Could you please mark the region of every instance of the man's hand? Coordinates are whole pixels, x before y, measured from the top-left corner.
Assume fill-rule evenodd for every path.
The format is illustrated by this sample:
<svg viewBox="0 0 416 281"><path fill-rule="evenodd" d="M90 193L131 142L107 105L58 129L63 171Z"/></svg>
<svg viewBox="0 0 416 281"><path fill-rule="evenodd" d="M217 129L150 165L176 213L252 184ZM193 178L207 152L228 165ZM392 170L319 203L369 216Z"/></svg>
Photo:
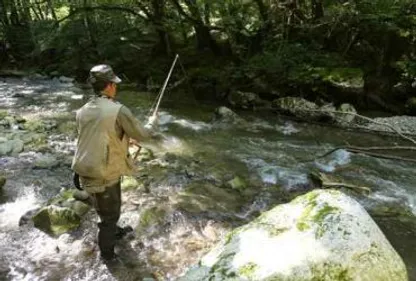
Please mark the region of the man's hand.
<svg viewBox="0 0 416 281"><path fill-rule="evenodd" d="M151 129L157 126L158 124L158 117L157 115L153 115L149 117L148 121L144 127L147 129Z"/></svg>
<svg viewBox="0 0 416 281"><path fill-rule="evenodd" d="M134 139L130 138L129 141L129 145L133 145L137 146L141 147L140 146L139 142Z"/></svg>

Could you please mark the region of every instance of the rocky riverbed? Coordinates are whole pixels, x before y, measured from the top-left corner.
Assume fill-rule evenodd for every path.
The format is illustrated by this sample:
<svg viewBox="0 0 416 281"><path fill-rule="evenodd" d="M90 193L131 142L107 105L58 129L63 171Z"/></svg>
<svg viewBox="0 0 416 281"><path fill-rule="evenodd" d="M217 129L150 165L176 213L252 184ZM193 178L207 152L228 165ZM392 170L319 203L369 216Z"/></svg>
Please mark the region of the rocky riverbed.
<svg viewBox="0 0 416 281"><path fill-rule="evenodd" d="M411 280L416 280L415 234L416 192L413 187L416 181L413 164L378 159L362 155L354 155L342 150L322 159L311 162L304 161L346 142L356 145L390 144L390 140L378 136L295 122L272 115L258 116L244 113L239 116L226 109L216 109L211 106L195 106L194 101L180 103L168 94L162 108L160 129L167 136L162 148L156 149L150 145L142 150L137 160L137 175L123 179L123 203L121 225L131 224L136 231L118 244L117 249L124 257L124 265L120 268L108 268L98 259L95 234L97 218L93 211L81 208L73 197L70 164L75 147L74 113L86 100L87 93L68 80L46 80L38 79L4 79L0 85L1 114L0 129L1 172L0 215L0 277L11 280L174 280L184 274L218 243L225 240L233 229L248 224L261 214L316 188L310 177L311 172L318 171L331 177L331 181L371 188L371 194L358 192L341 186L336 188L356 200L370 213L394 248L403 259ZM129 106L138 117L143 120L154 98L153 94L120 89L119 100ZM69 217L64 211L60 220L49 220L55 228L33 221L32 216L47 205L47 218L64 210L75 210ZM62 218L67 218L69 228L61 228ZM43 212L41 222L46 218Z"/></svg>

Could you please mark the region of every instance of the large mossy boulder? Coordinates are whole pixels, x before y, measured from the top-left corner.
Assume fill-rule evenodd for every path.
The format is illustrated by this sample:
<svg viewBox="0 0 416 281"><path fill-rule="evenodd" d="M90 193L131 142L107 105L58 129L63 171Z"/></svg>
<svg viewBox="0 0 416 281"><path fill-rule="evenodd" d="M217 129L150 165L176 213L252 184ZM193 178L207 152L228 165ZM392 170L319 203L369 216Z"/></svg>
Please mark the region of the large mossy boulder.
<svg viewBox="0 0 416 281"><path fill-rule="evenodd" d="M274 109L281 113L294 116L303 119L309 119L311 118L315 120L320 116L319 106L312 102L306 100L302 98L294 97L285 97L274 100L272 105Z"/></svg>
<svg viewBox="0 0 416 281"><path fill-rule="evenodd" d="M52 205L41 208L32 218L35 227L49 234L54 235L60 235L76 228L80 225L81 219L79 215L77 215L75 211L67 207L61 207Z"/></svg>
<svg viewBox="0 0 416 281"><path fill-rule="evenodd" d="M83 218L91 208L91 206L88 201L88 194L81 194L76 190L72 189L61 191L58 195L51 199L42 207L34 213L29 212L22 220L27 221L27 217L31 217L35 227L53 236L57 236L70 231L79 227Z"/></svg>
<svg viewBox="0 0 416 281"><path fill-rule="evenodd" d="M373 220L359 203L339 191L329 190L315 190L307 194L299 197L289 203L278 206L262 215L251 223L236 229L226 236L224 241L204 257L197 266L190 270L178 280L184 281L213 280L219 281L244 280L258 280L305 281L309 280L330 281L352 280L371 281L408 281L405 264Z"/></svg>
<svg viewBox="0 0 416 281"><path fill-rule="evenodd" d="M320 106L310 101L297 97L285 97L274 100L272 105L275 110L280 113L296 117L303 120L308 121L318 121L330 123L336 123L342 125L346 125L353 122L356 115L356 110L352 105L348 104L341 104L338 109L330 103Z"/></svg>

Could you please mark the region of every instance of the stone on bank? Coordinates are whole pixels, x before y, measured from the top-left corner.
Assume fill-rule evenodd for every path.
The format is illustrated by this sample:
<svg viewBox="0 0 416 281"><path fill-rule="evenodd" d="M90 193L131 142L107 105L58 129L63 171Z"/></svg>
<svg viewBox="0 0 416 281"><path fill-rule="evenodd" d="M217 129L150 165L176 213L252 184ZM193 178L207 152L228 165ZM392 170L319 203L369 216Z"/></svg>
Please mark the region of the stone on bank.
<svg viewBox="0 0 416 281"><path fill-rule="evenodd" d="M42 207L33 214L29 211L27 216L31 217L35 227L43 231L48 234L55 236L58 236L62 234L73 230L79 227L83 218L91 208L87 201L88 197L89 196L75 190L64 190L55 197L51 199ZM24 223L28 218L22 218Z"/></svg>
<svg viewBox="0 0 416 281"><path fill-rule="evenodd" d="M304 280L335 281L353 280L368 281L408 281L405 264L378 227L362 206L353 199L338 191L330 190L315 190L307 194L299 197L287 204L280 205L262 215L252 222L233 231L214 249L205 256L199 263L178 280L183 281L214 280L219 281L223 280L296 281Z"/></svg>
<svg viewBox="0 0 416 281"><path fill-rule="evenodd" d="M41 210L34 215L33 220L35 227L47 233L54 235L59 235L65 233L78 227L81 219L79 215L77 215L75 211L66 207L62 207L51 205L41 209Z"/></svg>

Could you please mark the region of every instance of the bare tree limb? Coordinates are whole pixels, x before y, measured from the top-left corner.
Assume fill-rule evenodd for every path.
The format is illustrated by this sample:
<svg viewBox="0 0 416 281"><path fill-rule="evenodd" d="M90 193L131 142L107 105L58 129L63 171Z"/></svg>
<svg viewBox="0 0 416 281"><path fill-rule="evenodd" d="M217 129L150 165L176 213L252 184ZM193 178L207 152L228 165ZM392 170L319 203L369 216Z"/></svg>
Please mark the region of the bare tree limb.
<svg viewBox="0 0 416 281"><path fill-rule="evenodd" d="M352 115L354 116L370 122L374 124L376 124L390 128L390 129L404 139L416 144L416 140L412 138L405 135L393 126L387 123L380 122L376 121L374 119L352 112L345 112L333 110L306 110L306 109L303 111L312 112L332 113L337 114Z"/></svg>
<svg viewBox="0 0 416 281"><path fill-rule="evenodd" d="M389 155L373 152L371 151L385 151L389 150L392 151L397 150L412 151L416 151L416 147L403 146L383 147L365 147L345 146L340 146L342 147L337 147L319 156L304 162L312 162L325 157L331 154L336 151L342 149L354 153L360 153L378 158L403 161L412 162L416 163L416 159L397 156Z"/></svg>

